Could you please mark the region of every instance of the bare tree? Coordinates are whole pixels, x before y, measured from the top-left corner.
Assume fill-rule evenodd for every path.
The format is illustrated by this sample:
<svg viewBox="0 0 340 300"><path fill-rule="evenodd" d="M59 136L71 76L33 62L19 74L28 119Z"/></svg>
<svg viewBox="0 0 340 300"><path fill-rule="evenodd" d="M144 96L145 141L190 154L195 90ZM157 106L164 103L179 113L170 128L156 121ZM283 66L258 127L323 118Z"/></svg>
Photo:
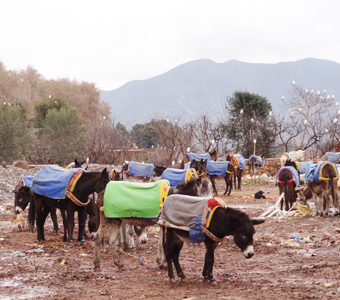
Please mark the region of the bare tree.
<svg viewBox="0 0 340 300"><path fill-rule="evenodd" d="M209 152L213 146L218 149L221 144L225 136L223 132L221 123L214 124L209 118L208 116L204 115L199 117L197 122L189 124L190 129L193 133L194 139L195 144L202 148L204 152Z"/></svg>
<svg viewBox="0 0 340 300"><path fill-rule="evenodd" d="M281 122L277 124L276 130L280 132L279 137L286 146L288 141L295 137L298 141L297 148L304 150L322 142L322 138L331 131L335 136L336 129L334 125L338 122L333 123L336 118L332 117L335 106L336 108L334 95L327 95L325 89L323 92L305 89L300 86L296 86L294 81L292 85L291 97L287 100L283 98L282 99L286 110L284 111L285 117L281 117Z"/></svg>
<svg viewBox="0 0 340 300"><path fill-rule="evenodd" d="M156 163L162 165L167 166L171 165L173 161L177 162L182 159L187 150L188 147L191 146L193 135L190 126L184 126L183 128L178 125L178 121L177 119L173 122L166 120L152 120L152 125L155 131L158 135L158 140L157 142L161 148L162 151L160 153Z"/></svg>

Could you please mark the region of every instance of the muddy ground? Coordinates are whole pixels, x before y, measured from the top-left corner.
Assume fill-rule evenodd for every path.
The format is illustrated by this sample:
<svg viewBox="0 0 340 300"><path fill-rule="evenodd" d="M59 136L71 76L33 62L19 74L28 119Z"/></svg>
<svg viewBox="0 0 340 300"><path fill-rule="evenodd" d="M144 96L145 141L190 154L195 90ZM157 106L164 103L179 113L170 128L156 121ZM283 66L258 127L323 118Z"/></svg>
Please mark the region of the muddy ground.
<svg viewBox="0 0 340 300"><path fill-rule="evenodd" d="M17 224L11 224L13 213L13 195L12 190L20 177L38 171L34 169L28 172L21 169L11 168L0 172L0 299L74 299L194 299L317 299L340 298L340 233L339 216L324 218L310 216L278 217L267 218L265 223L257 226L254 245L255 256L247 260L236 246L231 238L225 238L215 251L214 275L218 283L216 287L204 282L201 275L205 253L204 244L185 244L180 257L180 262L189 281L183 284L178 278L175 284L169 284L167 271L158 267L156 260L158 226L149 228L147 244L141 246L135 238L136 251L121 251L121 258L127 270L121 272L113 263L107 244L102 247L101 256L101 272L93 272L93 249L91 240L86 240L81 244L77 241L67 243L62 241L62 235L53 233L53 227L49 218L45 226L46 240L43 244L36 241L36 232L29 232L25 229L19 230ZM242 209L252 217L257 217L275 203L279 195L272 179L265 179L260 183L250 184L248 179L243 179L242 191L232 191L231 197L222 197L227 203ZM259 190L271 192L266 194L267 199L256 200L252 195ZM301 242L290 239L290 234L297 234L305 239ZM218 181L218 189L221 193L224 188L223 181ZM41 249L45 252L35 253L34 249ZM62 221L59 217L60 228L62 233ZM145 262L140 263L143 255Z"/></svg>

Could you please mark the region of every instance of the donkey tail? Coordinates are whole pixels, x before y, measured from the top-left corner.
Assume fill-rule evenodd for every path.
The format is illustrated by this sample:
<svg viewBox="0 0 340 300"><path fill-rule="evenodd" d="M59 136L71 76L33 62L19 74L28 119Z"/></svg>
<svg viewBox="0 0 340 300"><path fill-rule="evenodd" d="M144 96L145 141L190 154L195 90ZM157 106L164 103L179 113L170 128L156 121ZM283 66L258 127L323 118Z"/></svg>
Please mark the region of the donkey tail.
<svg viewBox="0 0 340 300"><path fill-rule="evenodd" d="M32 191L30 197L30 202L28 218L28 225L29 229L33 231L35 222L35 205Z"/></svg>
<svg viewBox="0 0 340 300"><path fill-rule="evenodd" d="M284 184L284 194L286 209L286 211L289 205L288 202L290 199L288 197L288 186L287 179L285 179Z"/></svg>
<svg viewBox="0 0 340 300"><path fill-rule="evenodd" d="M335 193L334 187L333 176L330 176L330 180L331 192L333 203L336 208L337 204L336 206L337 201L336 201L337 199L337 193ZM338 209L340 209L339 206Z"/></svg>

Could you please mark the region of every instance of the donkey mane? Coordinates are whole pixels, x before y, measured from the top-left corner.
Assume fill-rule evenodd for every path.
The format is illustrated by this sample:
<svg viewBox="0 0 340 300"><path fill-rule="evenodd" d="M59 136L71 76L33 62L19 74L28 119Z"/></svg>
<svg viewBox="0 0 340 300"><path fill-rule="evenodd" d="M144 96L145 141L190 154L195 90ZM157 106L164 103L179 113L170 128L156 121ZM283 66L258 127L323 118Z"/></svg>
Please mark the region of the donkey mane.
<svg viewBox="0 0 340 300"><path fill-rule="evenodd" d="M233 217L239 219L248 219L250 220L249 216L244 212L234 208L227 207L226 209L225 207L225 211L228 213L232 214Z"/></svg>

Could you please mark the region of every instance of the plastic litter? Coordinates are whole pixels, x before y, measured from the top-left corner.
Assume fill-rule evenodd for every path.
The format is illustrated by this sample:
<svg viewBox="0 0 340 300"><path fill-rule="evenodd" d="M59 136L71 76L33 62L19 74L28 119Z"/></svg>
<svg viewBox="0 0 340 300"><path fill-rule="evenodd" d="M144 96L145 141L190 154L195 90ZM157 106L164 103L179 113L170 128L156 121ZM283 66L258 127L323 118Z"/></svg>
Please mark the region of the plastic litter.
<svg viewBox="0 0 340 300"><path fill-rule="evenodd" d="M32 252L35 253L42 253L45 251L43 249L37 248L38 249L33 249Z"/></svg>
<svg viewBox="0 0 340 300"><path fill-rule="evenodd" d="M16 256L14 257L24 257L27 255L24 253L19 253L14 255Z"/></svg>
<svg viewBox="0 0 340 300"><path fill-rule="evenodd" d="M292 239L294 239L294 241L302 240L304 238L298 234L290 234L289 238Z"/></svg>
<svg viewBox="0 0 340 300"><path fill-rule="evenodd" d="M330 283L325 283L324 286L325 287L327 288L332 286L332 284Z"/></svg>

